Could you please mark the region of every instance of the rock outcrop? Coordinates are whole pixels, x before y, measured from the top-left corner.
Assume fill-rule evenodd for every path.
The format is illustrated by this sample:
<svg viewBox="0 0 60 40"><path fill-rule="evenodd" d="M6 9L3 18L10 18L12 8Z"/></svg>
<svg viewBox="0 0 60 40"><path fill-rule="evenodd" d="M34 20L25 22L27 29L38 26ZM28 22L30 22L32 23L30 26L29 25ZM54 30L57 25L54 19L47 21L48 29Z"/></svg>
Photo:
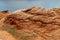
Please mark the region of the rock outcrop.
<svg viewBox="0 0 60 40"><path fill-rule="evenodd" d="M19 10L12 12L12 14L7 15L4 19L2 24L3 24L1 28L2 30L6 30L6 31L11 33L12 35L13 33L14 38L15 36L17 40L60 40L60 8L55 8L47 9L39 7L33 7L23 10Z"/></svg>

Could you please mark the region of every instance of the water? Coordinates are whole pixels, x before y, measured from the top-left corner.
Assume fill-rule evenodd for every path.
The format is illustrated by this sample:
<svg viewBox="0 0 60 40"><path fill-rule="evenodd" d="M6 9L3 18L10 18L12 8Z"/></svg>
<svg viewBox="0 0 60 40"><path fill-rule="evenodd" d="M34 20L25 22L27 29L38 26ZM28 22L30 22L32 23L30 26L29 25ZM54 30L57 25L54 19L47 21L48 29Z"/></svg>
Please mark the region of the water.
<svg viewBox="0 0 60 40"><path fill-rule="evenodd" d="M0 0L0 10L6 10L13 11L26 8L33 6L38 6L46 8L51 8L56 7L60 7L60 0Z"/></svg>

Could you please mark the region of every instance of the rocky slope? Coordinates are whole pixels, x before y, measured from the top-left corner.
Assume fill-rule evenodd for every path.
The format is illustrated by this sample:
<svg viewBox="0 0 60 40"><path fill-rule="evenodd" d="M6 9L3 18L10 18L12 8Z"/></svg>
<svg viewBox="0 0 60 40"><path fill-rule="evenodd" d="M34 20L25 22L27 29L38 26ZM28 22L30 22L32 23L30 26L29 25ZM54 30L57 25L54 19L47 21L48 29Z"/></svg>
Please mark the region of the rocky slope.
<svg viewBox="0 0 60 40"><path fill-rule="evenodd" d="M7 16L0 20L1 22L1 27L0 25L2 31L3 30L4 30L10 33L11 36L12 34L14 38L18 40L60 40L60 8L55 8L47 9L39 7L33 7L23 10L19 10L12 12L12 14L7 15ZM11 38L11 40L12 40L12 39Z"/></svg>

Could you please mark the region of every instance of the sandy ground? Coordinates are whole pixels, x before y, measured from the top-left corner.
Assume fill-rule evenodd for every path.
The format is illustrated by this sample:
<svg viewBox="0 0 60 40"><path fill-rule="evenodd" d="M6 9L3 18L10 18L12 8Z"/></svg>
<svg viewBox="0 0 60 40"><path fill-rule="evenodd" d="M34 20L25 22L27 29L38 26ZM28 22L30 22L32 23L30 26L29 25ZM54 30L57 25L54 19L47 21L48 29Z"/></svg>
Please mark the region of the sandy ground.
<svg viewBox="0 0 60 40"><path fill-rule="evenodd" d="M0 30L0 40L16 40L11 34L6 31Z"/></svg>

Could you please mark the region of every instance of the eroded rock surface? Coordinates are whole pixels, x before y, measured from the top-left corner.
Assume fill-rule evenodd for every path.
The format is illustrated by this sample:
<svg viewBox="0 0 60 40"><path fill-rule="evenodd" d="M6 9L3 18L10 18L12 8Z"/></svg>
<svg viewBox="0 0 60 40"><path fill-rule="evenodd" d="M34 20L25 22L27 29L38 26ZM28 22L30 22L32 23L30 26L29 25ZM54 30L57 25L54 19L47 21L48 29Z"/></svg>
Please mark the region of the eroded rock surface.
<svg viewBox="0 0 60 40"><path fill-rule="evenodd" d="M60 9L60 8L44 9L46 8L36 7L32 7L30 8L29 8L25 10L18 10L14 12L13 13L13 14L8 15L3 22L4 25L9 24L7 25L12 25L10 27L13 31L13 28L16 32L18 34L14 34L15 32L13 32L14 35L18 36L16 35L19 34L18 37L18 39L25 40L23 39L28 40L60 40L60 13L59 15L60 11L59 13Z"/></svg>
<svg viewBox="0 0 60 40"><path fill-rule="evenodd" d="M0 30L0 40L16 40L11 34L6 31L2 30Z"/></svg>
<svg viewBox="0 0 60 40"><path fill-rule="evenodd" d="M3 10L5 11L0 11L0 19L4 18L5 17L11 13L7 10Z"/></svg>

